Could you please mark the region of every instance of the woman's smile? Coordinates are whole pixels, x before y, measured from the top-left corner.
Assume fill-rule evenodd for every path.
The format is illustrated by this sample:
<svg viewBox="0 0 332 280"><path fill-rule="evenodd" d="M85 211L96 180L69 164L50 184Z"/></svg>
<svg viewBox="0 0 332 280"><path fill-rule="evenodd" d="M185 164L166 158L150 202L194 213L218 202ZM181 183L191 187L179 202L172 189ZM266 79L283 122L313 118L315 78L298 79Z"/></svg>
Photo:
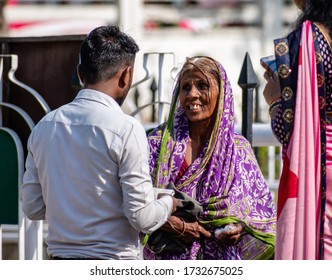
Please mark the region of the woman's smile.
<svg viewBox="0 0 332 280"><path fill-rule="evenodd" d="M190 111L193 112L198 112L199 110L199 108L200 110L202 106L198 104L191 104L187 106Z"/></svg>

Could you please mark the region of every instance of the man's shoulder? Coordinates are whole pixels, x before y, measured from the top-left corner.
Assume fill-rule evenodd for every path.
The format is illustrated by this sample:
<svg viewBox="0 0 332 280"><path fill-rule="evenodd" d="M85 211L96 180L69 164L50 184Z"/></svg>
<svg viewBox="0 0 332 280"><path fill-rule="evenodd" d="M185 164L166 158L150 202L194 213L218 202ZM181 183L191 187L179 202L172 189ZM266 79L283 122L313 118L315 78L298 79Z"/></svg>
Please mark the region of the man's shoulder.
<svg viewBox="0 0 332 280"><path fill-rule="evenodd" d="M146 140L146 132L144 127L142 123L137 119L131 116L126 114L122 114L119 120L117 117L116 121L120 127L121 125L122 129L124 129L125 134L130 134L134 133L135 135L139 135L139 138L144 137ZM108 124L111 126L112 126L112 124Z"/></svg>

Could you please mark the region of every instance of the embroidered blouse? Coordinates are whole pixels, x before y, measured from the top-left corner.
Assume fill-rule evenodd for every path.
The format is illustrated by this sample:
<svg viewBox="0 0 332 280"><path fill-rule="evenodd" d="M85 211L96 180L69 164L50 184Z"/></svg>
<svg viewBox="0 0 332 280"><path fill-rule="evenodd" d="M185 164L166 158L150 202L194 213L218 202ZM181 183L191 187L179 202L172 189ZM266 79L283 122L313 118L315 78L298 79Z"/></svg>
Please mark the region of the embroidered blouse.
<svg viewBox="0 0 332 280"><path fill-rule="evenodd" d="M313 24L313 29L317 39L319 50L320 48L320 54L323 64L323 68L325 76L326 94L326 98L325 102L326 106L326 112L332 114L332 51L330 46L327 40L324 35L321 31L317 26ZM289 140L289 128L285 128L285 118L287 121L287 118L292 119L291 113L285 111L282 107L281 101L278 106L278 110L271 122L272 129L279 142L287 145ZM327 123L330 123L329 119L327 119ZM296 69L291 69L292 72ZM294 65L297 66L297 64Z"/></svg>

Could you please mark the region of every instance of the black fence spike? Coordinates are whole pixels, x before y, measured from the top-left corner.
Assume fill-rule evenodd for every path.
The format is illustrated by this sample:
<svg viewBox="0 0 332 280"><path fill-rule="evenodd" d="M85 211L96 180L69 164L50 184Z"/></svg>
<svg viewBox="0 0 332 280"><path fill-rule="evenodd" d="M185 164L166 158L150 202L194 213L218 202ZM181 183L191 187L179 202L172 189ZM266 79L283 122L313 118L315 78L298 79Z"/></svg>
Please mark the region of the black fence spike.
<svg viewBox="0 0 332 280"><path fill-rule="evenodd" d="M151 98L152 106L151 118L151 122L155 122L156 120L156 109L154 104L156 100L156 92L158 89L156 81L154 76L153 75L152 80L150 85L150 89L152 94Z"/></svg>
<svg viewBox="0 0 332 280"><path fill-rule="evenodd" d="M242 129L241 133L252 145L252 137L253 115L253 93L258 84L258 79L256 74L253 68L251 60L248 51L245 56L244 62L241 70L238 82L239 85L242 89Z"/></svg>
<svg viewBox="0 0 332 280"><path fill-rule="evenodd" d="M245 57L239 77L238 84L242 89L245 88L254 88L259 84L257 76L253 68L251 60L249 55L247 51Z"/></svg>
<svg viewBox="0 0 332 280"><path fill-rule="evenodd" d="M154 76L153 75L152 80L150 85L150 89L152 92L156 92L158 88L157 85L156 81Z"/></svg>

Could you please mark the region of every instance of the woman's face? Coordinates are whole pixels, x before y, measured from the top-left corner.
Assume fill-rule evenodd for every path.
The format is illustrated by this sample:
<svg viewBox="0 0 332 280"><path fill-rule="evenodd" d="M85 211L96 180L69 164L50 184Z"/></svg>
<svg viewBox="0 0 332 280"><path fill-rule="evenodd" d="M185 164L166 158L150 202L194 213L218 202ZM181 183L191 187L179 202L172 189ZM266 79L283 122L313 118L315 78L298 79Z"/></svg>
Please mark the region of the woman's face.
<svg viewBox="0 0 332 280"><path fill-rule="evenodd" d="M218 98L219 90L219 86L214 76L209 73L204 74L200 71L196 69L190 69L185 71L182 77L180 84L179 100L181 105L184 109L186 115L191 122L198 122L208 120L210 120L212 115L215 110Z"/></svg>
<svg viewBox="0 0 332 280"><path fill-rule="evenodd" d="M303 10L305 2L305 0L294 0L295 5L296 4L299 9Z"/></svg>

